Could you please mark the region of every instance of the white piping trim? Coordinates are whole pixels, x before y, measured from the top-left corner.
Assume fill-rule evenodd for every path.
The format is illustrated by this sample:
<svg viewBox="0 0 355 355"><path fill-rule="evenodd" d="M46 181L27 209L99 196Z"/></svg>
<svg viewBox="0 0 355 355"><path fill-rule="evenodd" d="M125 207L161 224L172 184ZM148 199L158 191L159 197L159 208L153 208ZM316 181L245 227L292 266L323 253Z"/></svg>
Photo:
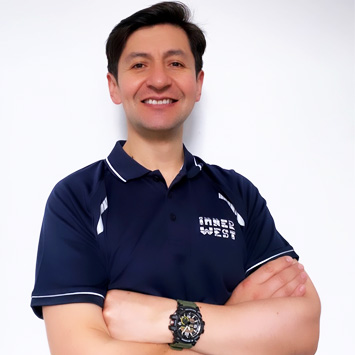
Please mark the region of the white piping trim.
<svg viewBox="0 0 355 355"><path fill-rule="evenodd" d="M123 182L127 182L113 167L109 161L107 157L106 160L106 161L109 166L111 169L115 174L115 176L116 174L118 178L119 177Z"/></svg>
<svg viewBox="0 0 355 355"><path fill-rule="evenodd" d="M91 295L98 296L104 299L106 298L102 295L97 293L89 292L74 292L72 293L58 294L52 295L36 296L32 296L33 299L50 298L59 297L75 295Z"/></svg>
<svg viewBox="0 0 355 355"><path fill-rule="evenodd" d="M246 269L246 273L247 273L254 268L264 263L265 263L270 260L279 256L287 253L292 252L295 250L293 249L289 250L288 250L275 255L268 258L258 263L251 267L247 270Z"/></svg>
<svg viewBox="0 0 355 355"><path fill-rule="evenodd" d="M200 169L201 171L202 169L202 165L201 164L197 164L195 157L193 157L195 165L196 167L197 165Z"/></svg>
<svg viewBox="0 0 355 355"><path fill-rule="evenodd" d="M231 202L226 199L223 195L219 193L218 195L219 199L221 199L225 201L229 206L233 212L237 217L237 220L240 226L245 227L245 222L241 215L239 214Z"/></svg>

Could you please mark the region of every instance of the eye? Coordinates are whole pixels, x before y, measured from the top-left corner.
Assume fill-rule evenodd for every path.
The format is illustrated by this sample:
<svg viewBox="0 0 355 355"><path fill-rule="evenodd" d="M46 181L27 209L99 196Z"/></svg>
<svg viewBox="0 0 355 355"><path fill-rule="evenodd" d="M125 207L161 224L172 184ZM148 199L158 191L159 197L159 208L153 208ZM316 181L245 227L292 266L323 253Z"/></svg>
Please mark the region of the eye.
<svg viewBox="0 0 355 355"><path fill-rule="evenodd" d="M135 69L141 69L145 67L146 66L142 63L137 63L133 65L132 68Z"/></svg>
<svg viewBox="0 0 355 355"><path fill-rule="evenodd" d="M183 64L179 62L175 62L177 61L173 62L172 61L171 66L176 67L183 67Z"/></svg>

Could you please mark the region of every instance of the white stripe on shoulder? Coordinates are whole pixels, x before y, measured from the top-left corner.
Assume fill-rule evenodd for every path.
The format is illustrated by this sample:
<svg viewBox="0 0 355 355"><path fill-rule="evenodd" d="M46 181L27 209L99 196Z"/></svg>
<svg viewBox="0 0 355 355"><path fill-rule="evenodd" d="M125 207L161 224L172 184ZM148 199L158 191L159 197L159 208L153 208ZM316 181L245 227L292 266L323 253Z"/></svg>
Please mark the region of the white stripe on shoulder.
<svg viewBox="0 0 355 355"><path fill-rule="evenodd" d="M72 293L56 294L52 295L34 296L32 296L33 299L37 299L48 298L60 297L76 295L91 295L100 297L104 299L106 298L102 295L97 293L91 292L74 292Z"/></svg>
<svg viewBox="0 0 355 355"><path fill-rule="evenodd" d="M201 164L197 164L195 157L193 157L195 165L196 167L197 165L200 169L201 171L202 169L202 165Z"/></svg>
<svg viewBox="0 0 355 355"><path fill-rule="evenodd" d="M272 256L258 263L251 267L247 270L246 269L246 273L247 273L253 269L267 262L280 256L284 254L289 253L294 251L294 249L290 249L290 250L285 251L278 254Z"/></svg>
<svg viewBox="0 0 355 355"><path fill-rule="evenodd" d="M97 226L97 235L101 234L104 230L104 227L102 218L102 214L107 210L108 206L107 196L105 198L101 204L100 207L100 215L99 220Z"/></svg>
<svg viewBox="0 0 355 355"><path fill-rule="evenodd" d="M109 161L107 157L106 160L106 161L110 168L118 178L120 178L123 182L127 182L113 167Z"/></svg>
<svg viewBox="0 0 355 355"><path fill-rule="evenodd" d="M224 200L229 206L233 212L237 217L237 220L240 226L245 227L245 222L241 215L239 214L231 202L226 199L223 195L219 193L218 195L219 199Z"/></svg>

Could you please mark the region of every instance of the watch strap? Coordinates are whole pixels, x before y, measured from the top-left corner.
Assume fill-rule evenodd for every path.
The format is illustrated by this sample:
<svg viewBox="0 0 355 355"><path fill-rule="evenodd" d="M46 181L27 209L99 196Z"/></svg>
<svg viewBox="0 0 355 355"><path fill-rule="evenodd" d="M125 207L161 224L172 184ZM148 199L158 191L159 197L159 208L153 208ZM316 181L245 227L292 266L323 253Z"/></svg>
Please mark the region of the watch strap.
<svg viewBox="0 0 355 355"><path fill-rule="evenodd" d="M168 344L173 350L177 350L180 351L184 349L188 349L192 348L192 345L190 344L186 344L181 342L179 343L172 343Z"/></svg>
<svg viewBox="0 0 355 355"><path fill-rule="evenodd" d="M174 350L178 350L180 351L184 349L188 349L192 348L193 344L190 344L182 342L175 342L169 344L170 348L171 348ZM177 299L178 308L181 307L193 308L194 309L199 310L199 307L194 302L181 300Z"/></svg>
<svg viewBox="0 0 355 355"><path fill-rule="evenodd" d="M188 307L196 309L199 307L193 302L181 300L177 300L178 305L180 305L184 307Z"/></svg>

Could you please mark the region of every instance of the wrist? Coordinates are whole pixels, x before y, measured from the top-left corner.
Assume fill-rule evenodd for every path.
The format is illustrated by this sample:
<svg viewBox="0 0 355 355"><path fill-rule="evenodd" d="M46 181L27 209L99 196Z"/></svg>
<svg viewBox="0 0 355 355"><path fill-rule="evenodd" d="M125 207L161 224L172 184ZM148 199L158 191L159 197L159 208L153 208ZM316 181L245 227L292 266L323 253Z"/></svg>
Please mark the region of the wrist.
<svg viewBox="0 0 355 355"><path fill-rule="evenodd" d="M172 335L168 328L170 314L176 309L176 301L172 299L164 298L148 295L143 295L145 296L137 300L141 306L138 308L138 303L136 308L139 309L137 316L134 321L135 325L135 332L130 331L131 338L126 340L146 343L167 344L173 340ZM134 323L132 317L126 321Z"/></svg>
<svg viewBox="0 0 355 355"><path fill-rule="evenodd" d="M173 337L172 332L168 329L170 319L170 315L174 313L176 309L176 300L169 299L162 306L158 318L157 315L153 315L152 323L156 325L156 333L158 339L156 339L156 343L161 343L168 344L173 342Z"/></svg>

